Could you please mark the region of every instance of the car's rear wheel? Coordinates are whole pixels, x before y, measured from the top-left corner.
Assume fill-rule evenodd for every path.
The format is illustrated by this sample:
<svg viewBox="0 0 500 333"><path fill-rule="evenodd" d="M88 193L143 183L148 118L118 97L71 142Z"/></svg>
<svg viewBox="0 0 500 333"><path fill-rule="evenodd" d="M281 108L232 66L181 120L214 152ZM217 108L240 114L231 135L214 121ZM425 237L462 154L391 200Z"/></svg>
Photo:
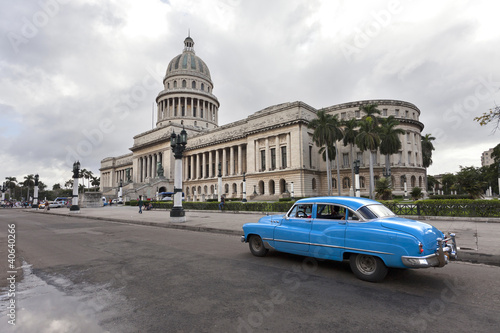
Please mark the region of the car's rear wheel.
<svg viewBox="0 0 500 333"><path fill-rule="evenodd" d="M369 255L359 254L351 254L350 259L350 265L351 269L356 276L357 277L362 280L372 282L378 282L382 281L385 277L388 271L388 269L380 258Z"/></svg>
<svg viewBox="0 0 500 333"><path fill-rule="evenodd" d="M249 239L249 247L252 254L256 256L262 257L266 255L268 251L268 249L266 249L260 236L256 235L251 235Z"/></svg>

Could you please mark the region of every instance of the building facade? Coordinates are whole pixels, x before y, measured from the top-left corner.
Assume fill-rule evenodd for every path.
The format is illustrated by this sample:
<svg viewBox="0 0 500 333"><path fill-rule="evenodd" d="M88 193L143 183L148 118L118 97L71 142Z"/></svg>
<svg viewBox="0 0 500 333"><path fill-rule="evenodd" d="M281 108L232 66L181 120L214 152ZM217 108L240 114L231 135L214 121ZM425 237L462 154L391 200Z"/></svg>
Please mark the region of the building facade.
<svg viewBox="0 0 500 333"><path fill-rule="evenodd" d="M116 197L121 181L125 200L136 199L141 195L152 199L159 193L173 191L174 178L174 159L170 144L171 132L179 133L184 127L188 134L188 141L183 158L183 190L187 200L202 201L216 197L219 192L229 198L243 198L243 177L246 181L246 193L249 200L275 200L283 196L307 197L327 194L326 167L312 138L313 130L308 127L309 122L317 116L317 109L301 101L285 103L271 106L256 112L244 119L222 126L218 126L219 101L213 93L214 86L208 67L195 53L193 38L187 37L184 41L184 51L169 62L163 82L163 88L156 97L157 109L157 122L155 128L135 136L131 152L122 156L105 158L101 162L101 191L108 197ZM401 136L402 148L399 153L390 156L391 174L394 195L403 195L405 178L408 190L414 187L425 187L425 170L422 165L421 132L424 126L419 120L420 110L411 103L395 100L365 100L331 106L325 109L329 114L338 115L339 119L362 118L359 107L366 104L377 104L382 117L395 116L406 133ZM369 196L369 152L362 152L356 147L344 146L339 142L339 156L340 180L338 184L336 172L332 172L334 194L348 195L352 194L353 181L351 167L352 160L360 160L360 187L362 195ZM373 153L375 179L383 176L386 158L378 152ZM222 189L217 189L219 168L222 175ZM336 161L331 166L336 171Z"/></svg>
<svg viewBox="0 0 500 333"><path fill-rule="evenodd" d="M494 163L494 158L491 157L492 153L494 152L494 148L492 148L487 151L483 152L481 156L481 166L488 166Z"/></svg>

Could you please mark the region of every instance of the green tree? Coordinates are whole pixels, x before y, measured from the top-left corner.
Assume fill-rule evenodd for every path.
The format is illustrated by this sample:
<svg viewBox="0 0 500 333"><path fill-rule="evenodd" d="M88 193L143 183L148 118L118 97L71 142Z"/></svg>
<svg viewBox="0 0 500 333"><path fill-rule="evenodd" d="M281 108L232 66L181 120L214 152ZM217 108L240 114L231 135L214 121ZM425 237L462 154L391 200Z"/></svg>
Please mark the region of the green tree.
<svg viewBox="0 0 500 333"><path fill-rule="evenodd" d="M16 190L15 189L17 185L17 181L16 177L5 177L6 181L6 186L9 192L9 200L12 200L12 190Z"/></svg>
<svg viewBox="0 0 500 333"><path fill-rule="evenodd" d="M440 184L438 180L433 176L429 175L428 177L427 175L427 190L428 192L432 192L435 187Z"/></svg>
<svg viewBox="0 0 500 333"><path fill-rule="evenodd" d="M410 197L411 196L413 200L417 200L423 197L422 189L418 187L414 187L410 193Z"/></svg>
<svg viewBox="0 0 500 333"><path fill-rule="evenodd" d="M57 183L53 185L52 190L56 191L61 189L61 187L60 183Z"/></svg>
<svg viewBox="0 0 500 333"><path fill-rule="evenodd" d="M460 166L460 170L456 176L456 180L461 190L468 194L475 199L483 197L486 185L478 168L472 166L470 167L464 167Z"/></svg>
<svg viewBox="0 0 500 333"><path fill-rule="evenodd" d="M28 188L27 196L26 200L29 201L30 195L30 190L31 186L34 186L34 175L32 174L28 174L30 175L24 176L24 178L23 185Z"/></svg>
<svg viewBox="0 0 500 333"><path fill-rule="evenodd" d="M473 119L478 122L482 126L484 126L490 123L494 123L495 125L493 132L494 132L499 128L500 124L500 106L495 106L495 107L489 110L490 111L482 114L484 115L477 117Z"/></svg>
<svg viewBox="0 0 500 333"><path fill-rule="evenodd" d="M445 194L450 194L451 190L453 190L457 187L455 185L457 181L457 180L455 175L451 173L447 173L442 177L442 181L441 181L444 191Z"/></svg>
<svg viewBox="0 0 500 333"><path fill-rule="evenodd" d="M423 166L426 170L425 175L426 175L425 180L425 187L428 191L428 183L427 168L433 163L432 158L432 151L436 150L435 149L434 146L432 142L437 138L434 137L430 135L432 134L425 134L425 135L421 137L421 146L422 152Z"/></svg>
<svg viewBox="0 0 500 333"><path fill-rule="evenodd" d="M378 132L378 128L376 124L375 117L371 116L367 116L362 119L360 123L359 133L356 138L356 143L361 151L369 151L369 168L370 180L369 182L370 198L374 200L374 185L373 162L373 154L372 152L377 150L380 145L380 138Z"/></svg>
<svg viewBox="0 0 500 333"><path fill-rule="evenodd" d="M73 186L73 181L74 183L73 179L69 179L69 180L65 182L64 187L68 189L72 188Z"/></svg>
<svg viewBox="0 0 500 333"><path fill-rule="evenodd" d="M98 188L100 185L100 177L92 177L91 182L92 186L96 187L98 190Z"/></svg>
<svg viewBox="0 0 500 333"><path fill-rule="evenodd" d="M322 147L324 146L329 148L335 146L337 141L342 139L343 133L340 127L340 125L337 115L333 116L329 114L324 110L319 110L317 114L317 118L313 119L308 125L308 127L314 129L313 136L313 140L318 147ZM328 191L328 195L331 195L332 184L331 183L331 171L329 153L330 149L325 149L326 159ZM340 175L339 166L337 162L337 178L338 176L337 184L340 184ZM340 186L338 186L339 190L339 196L340 194ZM337 155L337 161L338 159L338 153Z"/></svg>
<svg viewBox="0 0 500 333"><path fill-rule="evenodd" d="M389 179L384 177L381 177L376 183L376 188L375 190L376 194L376 198L380 200L391 200L392 198L392 194L391 185Z"/></svg>
<svg viewBox="0 0 500 333"><path fill-rule="evenodd" d="M392 115L387 118L380 119L380 123L379 134L381 140L380 145L380 153L385 155L385 163L386 173L390 168L390 155L398 153L402 148L400 136L405 134L404 130L400 128L395 127L399 125L399 121L397 120ZM390 185L391 181L390 178L388 180Z"/></svg>
<svg viewBox="0 0 500 333"><path fill-rule="evenodd" d="M354 169L354 148L356 137L359 133L357 129L358 127L358 121L354 118L342 122L344 135L343 138L343 145L345 146L350 145L350 163L353 188L354 193L356 193L355 183L354 178L355 180Z"/></svg>

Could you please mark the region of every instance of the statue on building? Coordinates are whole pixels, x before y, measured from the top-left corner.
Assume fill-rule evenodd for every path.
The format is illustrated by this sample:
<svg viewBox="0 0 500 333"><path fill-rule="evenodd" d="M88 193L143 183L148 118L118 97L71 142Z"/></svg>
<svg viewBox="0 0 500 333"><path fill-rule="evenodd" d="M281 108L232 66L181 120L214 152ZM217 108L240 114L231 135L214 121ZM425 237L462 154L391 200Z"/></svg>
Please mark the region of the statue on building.
<svg viewBox="0 0 500 333"><path fill-rule="evenodd" d="M164 170L161 163L159 161L157 164L157 174L159 178L163 178L164 176Z"/></svg>

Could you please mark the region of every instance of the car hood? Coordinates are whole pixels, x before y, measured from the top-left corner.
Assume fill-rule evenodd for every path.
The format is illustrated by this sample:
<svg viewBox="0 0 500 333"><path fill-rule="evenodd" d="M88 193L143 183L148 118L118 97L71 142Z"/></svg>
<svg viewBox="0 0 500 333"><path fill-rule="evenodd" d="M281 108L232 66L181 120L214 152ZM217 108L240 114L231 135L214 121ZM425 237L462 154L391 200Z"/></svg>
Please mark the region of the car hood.
<svg viewBox="0 0 500 333"><path fill-rule="evenodd" d="M396 230L407 233L412 235L422 242L425 248L433 250L437 247L437 238L445 238L442 232L433 226L429 224L415 220L408 219L399 217L390 217L388 218L384 218L380 220L381 225L386 228Z"/></svg>
<svg viewBox="0 0 500 333"><path fill-rule="evenodd" d="M258 223L265 224L273 224L280 223L283 218L284 215L269 215L262 217L258 222Z"/></svg>

